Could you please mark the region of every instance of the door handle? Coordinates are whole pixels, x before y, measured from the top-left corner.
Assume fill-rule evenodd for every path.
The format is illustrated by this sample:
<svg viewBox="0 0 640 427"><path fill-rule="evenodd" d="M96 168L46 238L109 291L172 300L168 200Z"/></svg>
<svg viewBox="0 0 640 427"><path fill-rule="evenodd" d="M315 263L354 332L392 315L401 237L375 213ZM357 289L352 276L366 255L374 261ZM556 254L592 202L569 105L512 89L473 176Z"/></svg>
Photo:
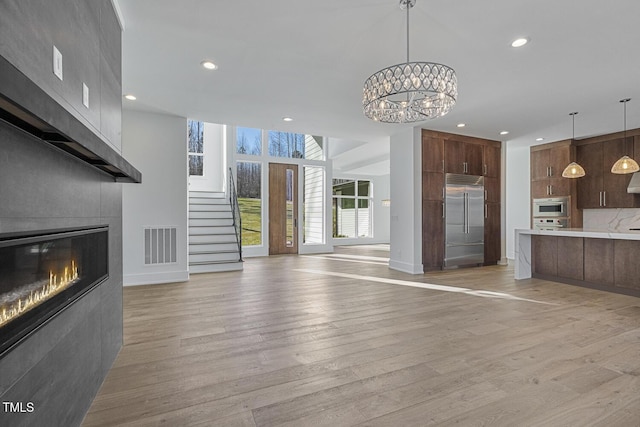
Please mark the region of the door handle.
<svg viewBox="0 0 640 427"><path fill-rule="evenodd" d="M549 176L552 177L553 175L553 168L551 165L549 168Z"/></svg>
<svg viewBox="0 0 640 427"><path fill-rule="evenodd" d="M487 175L487 164L484 164L484 175Z"/></svg>
<svg viewBox="0 0 640 427"><path fill-rule="evenodd" d="M442 202L442 217L444 220L445 216L445 204L446 203Z"/></svg>
<svg viewBox="0 0 640 427"><path fill-rule="evenodd" d="M549 195L553 195L553 189L552 191L553 186L551 185L549 185L549 190L550 188L549 193Z"/></svg>
<svg viewBox="0 0 640 427"><path fill-rule="evenodd" d="M601 192L603 193L603 206L606 207L606 191Z"/></svg>
<svg viewBox="0 0 640 427"><path fill-rule="evenodd" d="M599 194L599 206L602 206L602 191L600 191Z"/></svg>
<svg viewBox="0 0 640 427"><path fill-rule="evenodd" d="M485 205L485 219L489 218L488 217L488 207L486 203Z"/></svg>

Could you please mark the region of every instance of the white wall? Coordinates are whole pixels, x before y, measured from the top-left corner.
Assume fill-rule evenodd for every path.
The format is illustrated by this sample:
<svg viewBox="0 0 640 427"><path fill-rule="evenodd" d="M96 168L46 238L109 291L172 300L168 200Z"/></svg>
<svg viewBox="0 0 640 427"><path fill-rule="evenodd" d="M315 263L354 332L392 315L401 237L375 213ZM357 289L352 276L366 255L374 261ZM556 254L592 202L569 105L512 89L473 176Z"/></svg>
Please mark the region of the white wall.
<svg viewBox="0 0 640 427"><path fill-rule="evenodd" d="M124 110L122 125L122 155L142 172L142 184L123 186L123 253L124 285L130 285L174 282L188 280L187 235L187 208L188 204L187 191L187 123L185 118ZM177 227L177 263L144 266L144 227L173 227Z"/></svg>
<svg viewBox="0 0 640 427"><path fill-rule="evenodd" d="M391 205L390 210L390 257L389 268L414 274L423 274L421 242L422 244L422 210L421 201L422 197L421 178L421 128L415 127L391 136L390 143L390 165L391 169L390 182Z"/></svg>
<svg viewBox="0 0 640 427"><path fill-rule="evenodd" d="M505 230L506 236L506 255L511 263L514 259L514 230L517 228L530 228L530 145L511 145L505 142L506 148L505 188L506 210L506 225Z"/></svg>

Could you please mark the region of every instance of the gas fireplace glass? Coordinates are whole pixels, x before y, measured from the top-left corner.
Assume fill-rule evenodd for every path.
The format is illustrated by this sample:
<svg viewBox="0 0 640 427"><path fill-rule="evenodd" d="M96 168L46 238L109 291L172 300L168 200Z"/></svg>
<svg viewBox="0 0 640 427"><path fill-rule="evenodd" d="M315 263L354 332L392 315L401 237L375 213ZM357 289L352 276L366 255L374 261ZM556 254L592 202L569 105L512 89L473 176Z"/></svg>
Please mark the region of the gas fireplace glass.
<svg viewBox="0 0 640 427"><path fill-rule="evenodd" d="M5 234L0 234L0 355L4 354L14 345L96 285L108 277L108 226L77 229L68 229L38 232Z"/></svg>

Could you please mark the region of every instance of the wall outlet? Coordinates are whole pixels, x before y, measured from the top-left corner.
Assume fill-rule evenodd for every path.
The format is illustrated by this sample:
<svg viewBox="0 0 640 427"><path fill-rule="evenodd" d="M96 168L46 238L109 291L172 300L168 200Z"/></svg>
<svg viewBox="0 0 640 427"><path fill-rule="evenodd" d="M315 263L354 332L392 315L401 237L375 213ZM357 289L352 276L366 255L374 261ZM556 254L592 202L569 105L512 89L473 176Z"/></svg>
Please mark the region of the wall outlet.
<svg viewBox="0 0 640 427"><path fill-rule="evenodd" d="M89 108L89 89L87 85L83 82L82 86L83 86L82 98L82 102L85 107L88 108Z"/></svg>
<svg viewBox="0 0 640 427"><path fill-rule="evenodd" d="M62 57L62 56L61 52L57 49L55 45L53 47L53 72L62 82L63 78Z"/></svg>

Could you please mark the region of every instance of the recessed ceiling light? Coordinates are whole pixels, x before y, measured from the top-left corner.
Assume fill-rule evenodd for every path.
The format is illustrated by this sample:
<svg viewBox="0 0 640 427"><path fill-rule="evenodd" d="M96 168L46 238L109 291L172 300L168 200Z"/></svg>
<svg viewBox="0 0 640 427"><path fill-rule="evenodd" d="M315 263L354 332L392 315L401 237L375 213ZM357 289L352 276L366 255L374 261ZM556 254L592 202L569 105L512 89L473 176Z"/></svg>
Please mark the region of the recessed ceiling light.
<svg viewBox="0 0 640 427"><path fill-rule="evenodd" d="M209 60L204 60L206 61L202 61L201 64L204 68L210 70L214 70L218 69L218 66L216 64Z"/></svg>
<svg viewBox="0 0 640 427"><path fill-rule="evenodd" d="M124 97L128 100L129 100L133 101L137 99L136 96L135 96L131 94L126 94Z"/></svg>
<svg viewBox="0 0 640 427"><path fill-rule="evenodd" d="M511 44L512 47L516 48L521 47L528 43L529 42L529 38L517 38L519 39L515 39Z"/></svg>
<svg viewBox="0 0 640 427"><path fill-rule="evenodd" d="M466 126L466 124L464 123L461 123L457 124L458 129L459 128L462 128Z"/></svg>
<svg viewBox="0 0 640 427"><path fill-rule="evenodd" d="M509 131L503 130L504 131L500 131L500 135L505 135L509 134Z"/></svg>
<svg viewBox="0 0 640 427"><path fill-rule="evenodd" d="M290 122L293 121L293 118L289 117L283 117L283 119L282 120L286 122Z"/></svg>
<svg viewBox="0 0 640 427"><path fill-rule="evenodd" d="M536 138L536 141L542 141L545 139L542 137L538 137L540 138Z"/></svg>

